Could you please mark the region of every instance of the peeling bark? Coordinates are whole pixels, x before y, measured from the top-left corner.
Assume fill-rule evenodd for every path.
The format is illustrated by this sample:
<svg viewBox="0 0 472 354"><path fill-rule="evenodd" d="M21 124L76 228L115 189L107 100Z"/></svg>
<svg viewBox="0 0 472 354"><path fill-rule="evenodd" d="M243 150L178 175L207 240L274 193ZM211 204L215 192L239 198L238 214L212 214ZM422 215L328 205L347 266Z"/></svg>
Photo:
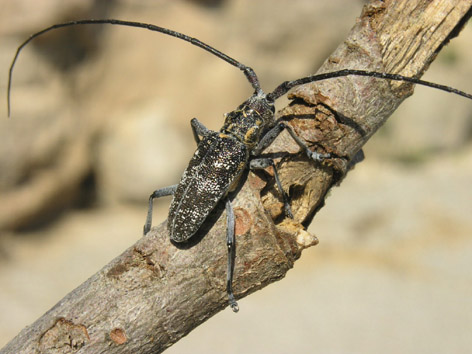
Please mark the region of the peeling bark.
<svg viewBox="0 0 472 354"><path fill-rule="evenodd" d="M165 224L161 224L60 301L55 306L6 345L0 353L160 353L213 315L228 306L225 288L227 254L225 241L226 220L223 207L219 207L190 244L179 248L168 241ZM346 169L347 163L404 99L413 92L411 85L370 78L348 77L298 87L291 93L292 103L277 114L292 125L297 133L321 152L329 152L337 157L328 164L318 165L308 161L298 153L283 157L279 161L281 179L285 188L291 192L294 220L281 220L281 202L261 175L250 174L234 200L237 245L234 290L237 298L243 297L283 277L306 247L316 244L317 240L305 231L304 227L322 205L328 189L339 181L338 171ZM350 68L380 71L420 77L438 52L471 14L472 2L463 0L451 1L402 0L398 1L374 1L366 6L349 36L326 61L319 72ZM298 146L283 133L267 151L272 152L298 152Z"/></svg>

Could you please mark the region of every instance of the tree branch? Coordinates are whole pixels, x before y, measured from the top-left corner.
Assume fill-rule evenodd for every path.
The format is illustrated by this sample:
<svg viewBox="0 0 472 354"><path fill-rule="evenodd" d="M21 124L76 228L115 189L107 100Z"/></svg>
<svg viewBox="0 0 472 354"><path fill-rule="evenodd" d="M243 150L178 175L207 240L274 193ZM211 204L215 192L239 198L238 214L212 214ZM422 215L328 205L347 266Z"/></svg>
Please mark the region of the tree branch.
<svg viewBox="0 0 472 354"><path fill-rule="evenodd" d="M3 348L0 353L28 353L65 352L154 353L163 351L204 321L228 306L225 286L226 272L225 217L223 208L219 208L189 246L180 249L169 242L165 224L161 224L68 295ZM300 255L303 248L316 244L316 238L308 234L303 228L322 205L327 191L339 180L336 171L345 170L348 162L404 99L412 93L411 85L368 78L350 77L297 87L290 96L295 100L278 115L289 121L297 133L308 142L339 157L331 161L333 167L316 165L297 154L282 158L279 163L284 188L291 191L294 220L284 220L276 225L273 220L281 219L282 204L273 188L260 177L251 173L234 200L237 247L234 287L236 297L241 298L283 277ZM346 68L365 69L420 77L438 52L471 14L471 1L449 1L403 0L398 1L375 1L367 5L350 35L328 59L320 70L325 72ZM298 152L298 146L283 133L270 148L269 152Z"/></svg>

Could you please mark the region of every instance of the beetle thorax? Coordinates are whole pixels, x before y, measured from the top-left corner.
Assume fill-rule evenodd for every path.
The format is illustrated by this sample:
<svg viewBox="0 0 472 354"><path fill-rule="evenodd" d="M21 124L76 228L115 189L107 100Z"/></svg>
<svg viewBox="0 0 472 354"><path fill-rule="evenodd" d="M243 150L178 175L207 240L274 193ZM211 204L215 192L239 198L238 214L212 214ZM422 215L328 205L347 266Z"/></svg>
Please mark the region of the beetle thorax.
<svg viewBox="0 0 472 354"><path fill-rule="evenodd" d="M274 124L274 115L275 109L273 104L266 99L265 94L255 94L243 103L235 110L225 115L225 123L219 132L230 135L242 142L250 149L254 148L257 144L261 136L261 134Z"/></svg>

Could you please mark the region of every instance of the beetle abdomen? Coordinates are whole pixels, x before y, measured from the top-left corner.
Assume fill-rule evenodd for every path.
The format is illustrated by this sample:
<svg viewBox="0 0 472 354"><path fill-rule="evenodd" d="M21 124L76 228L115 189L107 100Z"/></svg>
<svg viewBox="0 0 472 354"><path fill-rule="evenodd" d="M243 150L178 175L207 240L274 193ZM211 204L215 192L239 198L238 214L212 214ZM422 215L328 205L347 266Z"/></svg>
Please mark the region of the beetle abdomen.
<svg viewBox="0 0 472 354"><path fill-rule="evenodd" d="M187 240L197 232L201 225L220 200L226 195L230 188L238 179L245 167L249 158L249 154L245 145L232 137L218 132L213 132L203 138L198 145L197 149L183 175L175 193L169 210L168 227L170 238L176 242L183 242Z"/></svg>

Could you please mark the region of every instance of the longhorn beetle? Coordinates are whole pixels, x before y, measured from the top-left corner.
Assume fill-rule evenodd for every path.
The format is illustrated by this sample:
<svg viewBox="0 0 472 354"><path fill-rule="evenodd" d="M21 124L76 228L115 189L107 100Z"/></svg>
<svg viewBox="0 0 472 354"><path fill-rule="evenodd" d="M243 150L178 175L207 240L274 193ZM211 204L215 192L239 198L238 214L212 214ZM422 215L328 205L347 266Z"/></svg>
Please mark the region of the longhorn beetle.
<svg viewBox="0 0 472 354"><path fill-rule="evenodd" d="M209 130L195 118L190 121L197 148L178 184L156 190L150 195L148 211L144 229L144 235L150 231L152 223L153 200L159 197L173 195L167 222L167 227L170 239L176 243L186 242L197 232L210 213L220 201L224 201L227 215L227 245L228 251L227 274L227 292L229 304L235 313L239 309L232 290L232 282L235 256L234 215L228 193L237 188L242 173L248 166L250 170L273 168L275 181L284 204L285 216L293 218L287 194L283 190L274 162L271 158L257 156L274 141L281 131L286 130L311 160L319 162L332 156L313 151L302 141L286 123L274 121L274 101L285 94L293 87L312 82L350 75L365 76L384 79L409 82L438 89L472 99L472 95L450 87L396 74L346 69L338 71L314 75L282 83L271 92L266 94L261 88L258 78L253 69L197 39L169 29L150 24L112 19L99 20L81 20L53 25L32 35L18 47L10 68L7 93L8 115L10 115L10 94L13 68L22 48L35 38L49 31L63 27L92 24L109 24L142 28L179 38L205 50L241 70L254 89L254 94L233 111L225 115L225 121L219 132Z"/></svg>

